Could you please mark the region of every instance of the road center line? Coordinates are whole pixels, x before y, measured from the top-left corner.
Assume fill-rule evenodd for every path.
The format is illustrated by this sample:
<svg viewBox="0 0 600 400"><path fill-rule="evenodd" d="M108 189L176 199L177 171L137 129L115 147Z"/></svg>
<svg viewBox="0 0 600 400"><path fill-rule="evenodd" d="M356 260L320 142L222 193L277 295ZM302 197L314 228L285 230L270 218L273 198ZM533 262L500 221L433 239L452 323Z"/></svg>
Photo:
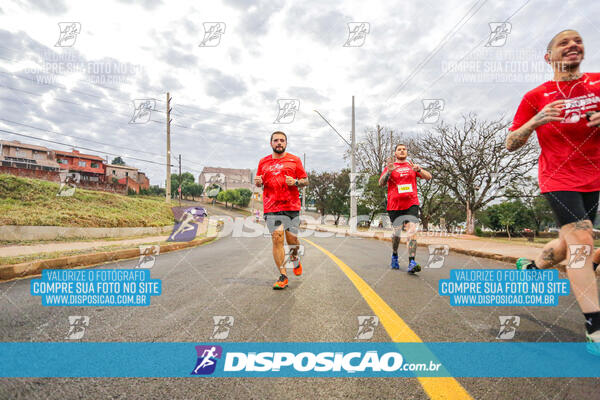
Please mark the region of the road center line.
<svg viewBox="0 0 600 400"><path fill-rule="evenodd" d="M365 300L378 317L393 342L416 343L424 343L420 338L402 319L367 283L346 264L333 254L324 248L307 239L303 238L303 240L317 248L335 262L342 271L348 277ZM468 400L472 398L457 380L451 377L418 377L419 382L430 398L438 400L447 399L453 399Z"/></svg>

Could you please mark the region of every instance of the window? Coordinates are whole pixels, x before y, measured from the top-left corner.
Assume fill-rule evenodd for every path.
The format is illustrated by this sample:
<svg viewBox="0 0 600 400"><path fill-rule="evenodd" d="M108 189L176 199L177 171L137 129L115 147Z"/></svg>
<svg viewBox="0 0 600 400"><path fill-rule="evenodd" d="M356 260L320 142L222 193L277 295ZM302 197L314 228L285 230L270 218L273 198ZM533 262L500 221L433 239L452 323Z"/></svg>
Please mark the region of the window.
<svg viewBox="0 0 600 400"><path fill-rule="evenodd" d="M97 163L91 163L91 168L99 168L99 164Z"/></svg>
<svg viewBox="0 0 600 400"><path fill-rule="evenodd" d="M86 162L84 161L79 161L78 164L80 167L84 167L86 166Z"/></svg>
<svg viewBox="0 0 600 400"><path fill-rule="evenodd" d="M128 172L125 172L125 176L128 177Z"/></svg>
<svg viewBox="0 0 600 400"><path fill-rule="evenodd" d="M113 169L112 172L113 175L116 175L116 170Z"/></svg>
<svg viewBox="0 0 600 400"><path fill-rule="evenodd" d="M64 165L68 164L68 160L64 159L57 159L57 162L60 164L66 164Z"/></svg>

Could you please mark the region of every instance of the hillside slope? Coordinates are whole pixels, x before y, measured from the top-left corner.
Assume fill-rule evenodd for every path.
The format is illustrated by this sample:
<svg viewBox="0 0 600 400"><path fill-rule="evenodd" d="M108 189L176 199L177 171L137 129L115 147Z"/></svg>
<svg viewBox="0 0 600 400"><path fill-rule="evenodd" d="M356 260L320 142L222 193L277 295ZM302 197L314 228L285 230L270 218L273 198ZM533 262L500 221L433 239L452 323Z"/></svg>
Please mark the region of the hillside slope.
<svg viewBox="0 0 600 400"><path fill-rule="evenodd" d="M163 198L139 196L125 196L106 192L77 189L74 195L69 197L56 196L60 184L41 180L26 178L5 174L0 174L0 225L70 226L83 227L136 227L165 226L173 223L173 216L170 206L166 204Z"/></svg>

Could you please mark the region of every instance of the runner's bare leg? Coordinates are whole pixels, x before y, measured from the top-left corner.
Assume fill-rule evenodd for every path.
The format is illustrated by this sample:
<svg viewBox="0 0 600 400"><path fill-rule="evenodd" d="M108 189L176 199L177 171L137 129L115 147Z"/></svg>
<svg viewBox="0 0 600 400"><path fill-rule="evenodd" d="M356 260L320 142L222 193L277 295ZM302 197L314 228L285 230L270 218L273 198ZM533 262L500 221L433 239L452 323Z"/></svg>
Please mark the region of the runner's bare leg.
<svg viewBox="0 0 600 400"><path fill-rule="evenodd" d="M592 261L592 256L586 256L583 268L571 268L567 267L567 274L574 294L583 313L592 313L600 311L600 304L598 296L598 291L595 274L593 270ZM567 245L567 258L570 258L569 245L589 245L593 250L593 238L592 225L589 220L585 220L563 225L560 230L559 236L564 239Z"/></svg>
<svg viewBox="0 0 600 400"><path fill-rule="evenodd" d="M276 230L272 233L273 253L273 257L277 267L282 275L286 275L287 276L284 264L285 255L284 246L284 235L283 224L278 226Z"/></svg>

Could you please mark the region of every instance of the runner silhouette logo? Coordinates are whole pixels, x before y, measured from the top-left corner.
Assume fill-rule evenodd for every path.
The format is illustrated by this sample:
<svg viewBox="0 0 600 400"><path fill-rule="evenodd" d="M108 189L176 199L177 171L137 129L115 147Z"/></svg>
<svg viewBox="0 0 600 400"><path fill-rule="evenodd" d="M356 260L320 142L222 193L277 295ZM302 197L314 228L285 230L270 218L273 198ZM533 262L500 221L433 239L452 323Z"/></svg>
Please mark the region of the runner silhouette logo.
<svg viewBox="0 0 600 400"><path fill-rule="evenodd" d="M217 345L213 346L201 345L195 347L198 357L196 365L191 375L208 375L213 374L216 368L218 360L222 357L222 347Z"/></svg>

